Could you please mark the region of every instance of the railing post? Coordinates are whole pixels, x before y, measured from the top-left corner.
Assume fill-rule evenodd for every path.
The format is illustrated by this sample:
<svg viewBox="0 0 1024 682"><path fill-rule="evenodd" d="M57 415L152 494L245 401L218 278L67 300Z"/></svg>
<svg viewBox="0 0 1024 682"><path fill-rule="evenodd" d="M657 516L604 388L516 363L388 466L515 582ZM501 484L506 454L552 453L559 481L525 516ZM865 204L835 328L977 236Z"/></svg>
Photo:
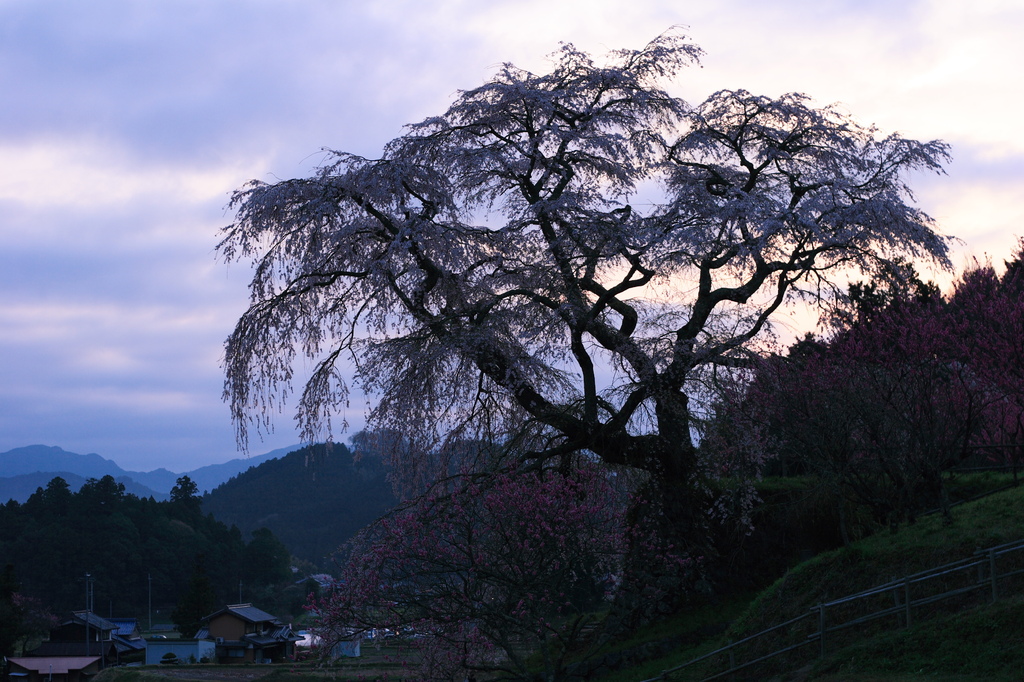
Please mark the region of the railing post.
<svg viewBox="0 0 1024 682"><path fill-rule="evenodd" d="M908 577L904 577L904 599L906 628L910 628L912 624L911 602L910 585L910 581Z"/></svg>
<svg viewBox="0 0 1024 682"><path fill-rule="evenodd" d="M819 637L820 657L824 658L826 645L825 638L826 628L825 607L824 603L819 603L818 609L819 611Z"/></svg>
<svg viewBox="0 0 1024 682"><path fill-rule="evenodd" d="M997 585L997 578L995 562L995 549L993 548L989 550L989 569L991 589L991 593L992 603L996 602L998 598Z"/></svg>

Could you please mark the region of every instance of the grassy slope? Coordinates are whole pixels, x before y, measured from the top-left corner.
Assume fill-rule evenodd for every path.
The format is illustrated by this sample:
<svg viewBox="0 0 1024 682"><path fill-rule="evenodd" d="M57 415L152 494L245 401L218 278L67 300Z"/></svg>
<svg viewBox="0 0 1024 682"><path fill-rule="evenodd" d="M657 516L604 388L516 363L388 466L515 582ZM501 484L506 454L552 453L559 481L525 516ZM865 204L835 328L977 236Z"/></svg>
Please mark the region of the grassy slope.
<svg viewBox="0 0 1024 682"><path fill-rule="evenodd" d="M895 533L885 531L859 541L849 548L825 553L799 565L757 596L723 636L675 651L672 655L601 678L605 682L638 682L744 636L805 613L810 607L890 580L971 555L975 550L1024 538L1024 488L1016 488L955 508L953 525L945 525L939 516L929 516ZM868 682L880 680L930 680L967 681L1024 679L1024 637L1018 625L1024 621L1024 599L1012 599L949 617L919 623L909 630L894 631L848 647L806 667L793 679ZM698 629L685 617L675 624L677 634ZM700 679L696 669L693 673L672 675L673 680ZM725 604L720 611L723 616L736 607ZM707 612L695 614L697 621L707 621ZM664 623L653 638L666 635ZM645 632L637 634L636 641L648 639Z"/></svg>
<svg viewBox="0 0 1024 682"><path fill-rule="evenodd" d="M1024 599L1017 597L988 606L921 624L908 630L895 631L843 649L817 664L808 678L824 682L886 680L942 680L950 682L1018 682L1024 675L1024 633L1020 627L1024 614Z"/></svg>

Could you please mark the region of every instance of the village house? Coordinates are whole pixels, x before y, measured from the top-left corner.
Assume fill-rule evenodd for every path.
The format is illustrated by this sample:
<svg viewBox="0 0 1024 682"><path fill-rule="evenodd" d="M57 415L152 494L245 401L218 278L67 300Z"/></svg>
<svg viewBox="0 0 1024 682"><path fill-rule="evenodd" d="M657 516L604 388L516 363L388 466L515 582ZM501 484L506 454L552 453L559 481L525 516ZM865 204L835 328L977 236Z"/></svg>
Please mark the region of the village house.
<svg viewBox="0 0 1024 682"><path fill-rule="evenodd" d="M292 631L291 627L270 614L255 607L250 603L230 605L204 618L204 625L196 635L197 640L214 640L216 660L220 663L235 663L250 662L263 663L278 662L295 656L295 642L303 639Z"/></svg>
<svg viewBox="0 0 1024 682"><path fill-rule="evenodd" d="M122 651L129 649L114 638L119 626L93 613L85 611L72 612L72 616L50 631L48 640L43 642L36 648L25 653L27 657L38 658L82 658L99 657L99 664L101 668L120 663Z"/></svg>

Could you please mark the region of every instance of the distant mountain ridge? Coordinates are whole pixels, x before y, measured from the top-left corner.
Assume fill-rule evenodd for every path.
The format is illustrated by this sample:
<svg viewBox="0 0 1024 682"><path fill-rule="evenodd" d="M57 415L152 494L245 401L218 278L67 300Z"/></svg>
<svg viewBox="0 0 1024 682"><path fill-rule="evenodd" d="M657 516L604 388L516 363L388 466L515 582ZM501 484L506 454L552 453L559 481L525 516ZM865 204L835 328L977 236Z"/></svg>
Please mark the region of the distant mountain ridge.
<svg viewBox="0 0 1024 682"><path fill-rule="evenodd" d="M172 487L180 476L187 475L195 482L200 492L211 491L234 476L264 462L281 457L301 447L297 445L246 458L234 459L224 463L209 465L184 473L175 473L163 468L148 472L126 471L114 462L94 453L84 455L66 451L57 446L31 445L0 453L0 504L12 498L22 504L39 487L43 487L56 476L63 477L72 489L77 491L87 479L109 475L125 485L127 492L142 497L153 497L158 500L166 500Z"/></svg>

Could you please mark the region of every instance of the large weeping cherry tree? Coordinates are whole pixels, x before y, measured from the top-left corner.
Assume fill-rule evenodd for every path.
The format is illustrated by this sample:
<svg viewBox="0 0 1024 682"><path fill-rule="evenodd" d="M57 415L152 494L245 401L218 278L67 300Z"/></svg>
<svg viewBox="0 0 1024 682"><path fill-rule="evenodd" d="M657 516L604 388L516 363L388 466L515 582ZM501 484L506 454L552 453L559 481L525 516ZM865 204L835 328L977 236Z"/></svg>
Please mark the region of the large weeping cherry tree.
<svg viewBox="0 0 1024 682"><path fill-rule="evenodd" d="M466 455L454 442L484 442L505 448L505 456L538 468L578 453L637 472L646 485L645 504L677 551L699 555L705 500L692 430L699 387L712 369L740 365L780 307L801 297L822 304L841 292L850 273L882 278L899 259L923 259L948 267L947 244L927 215L915 207L907 182L913 171L941 172L949 149L941 141L919 142L860 125L835 107L814 108L803 94L763 97L741 90L722 90L693 107L662 88L685 67L696 63L702 51L674 30L638 50L615 50L601 64L569 44L554 55L551 72L540 76L506 64L487 84L459 93L447 112L407 127L375 160L332 151L313 177L269 184L253 181L232 196L236 216L218 247L225 260L254 260L251 303L226 343L226 395L243 444L250 429L266 429L296 383L297 419L307 439L324 438L355 388L372 396L369 426L403 434L397 470L419 482L453 470L444 453Z"/></svg>

